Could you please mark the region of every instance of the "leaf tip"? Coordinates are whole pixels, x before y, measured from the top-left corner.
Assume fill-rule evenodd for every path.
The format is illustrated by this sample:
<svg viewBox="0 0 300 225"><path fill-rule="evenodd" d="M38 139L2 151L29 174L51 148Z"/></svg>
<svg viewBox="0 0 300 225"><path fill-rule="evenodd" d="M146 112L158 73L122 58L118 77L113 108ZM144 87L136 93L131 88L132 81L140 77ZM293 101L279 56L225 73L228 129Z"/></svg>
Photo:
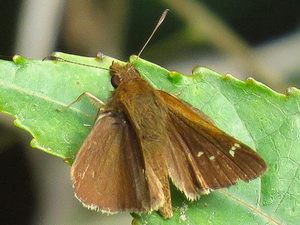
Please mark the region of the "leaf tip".
<svg viewBox="0 0 300 225"><path fill-rule="evenodd" d="M222 76L226 79L230 79L235 78L231 75L233 74L227 73L226 74Z"/></svg>
<svg viewBox="0 0 300 225"><path fill-rule="evenodd" d="M13 60L15 64L24 64L26 60L25 58L17 54L13 56Z"/></svg>
<svg viewBox="0 0 300 225"><path fill-rule="evenodd" d="M248 78L247 78L245 83L250 84L252 84L257 85L258 83L256 80L251 77L250 77Z"/></svg>
<svg viewBox="0 0 300 225"><path fill-rule="evenodd" d="M173 71L169 73L169 76L173 82L173 83L177 84L178 83L182 80L182 74L178 73L180 72Z"/></svg>
<svg viewBox="0 0 300 225"><path fill-rule="evenodd" d="M196 76L203 76L205 72L207 69L208 68L197 66L195 67L194 67L192 71L192 75L194 76L198 75Z"/></svg>
<svg viewBox="0 0 300 225"><path fill-rule="evenodd" d="M295 87L288 87L286 92L287 96L295 96L300 95L300 93L299 89L298 89Z"/></svg>
<svg viewBox="0 0 300 225"><path fill-rule="evenodd" d="M134 62L140 58L136 55L131 55L129 58L129 62Z"/></svg>

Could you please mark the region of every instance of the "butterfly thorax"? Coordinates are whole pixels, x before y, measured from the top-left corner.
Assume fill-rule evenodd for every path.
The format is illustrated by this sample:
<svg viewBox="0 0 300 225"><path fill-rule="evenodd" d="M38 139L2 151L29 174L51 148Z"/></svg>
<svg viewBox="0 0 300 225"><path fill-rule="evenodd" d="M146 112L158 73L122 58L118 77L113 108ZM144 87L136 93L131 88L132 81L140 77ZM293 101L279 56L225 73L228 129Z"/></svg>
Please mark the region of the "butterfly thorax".
<svg viewBox="0 0 300 225"><path fill-rule="evenodd" d="M139 73L130 65L124 66L120 68L116 68L116 64L112 64L111 69L111 75L115 68L117 73L112 75L118 75L120 78L120 82L113 94L111 102L112 110L116 112L123 113L135 129L136 133L145 141L149 140L150 141L156 140L160 142L164 135L163 134L166 128L166 109L163 103L163 101L158 91L151 86L150 84L140 77Z"/></svg>

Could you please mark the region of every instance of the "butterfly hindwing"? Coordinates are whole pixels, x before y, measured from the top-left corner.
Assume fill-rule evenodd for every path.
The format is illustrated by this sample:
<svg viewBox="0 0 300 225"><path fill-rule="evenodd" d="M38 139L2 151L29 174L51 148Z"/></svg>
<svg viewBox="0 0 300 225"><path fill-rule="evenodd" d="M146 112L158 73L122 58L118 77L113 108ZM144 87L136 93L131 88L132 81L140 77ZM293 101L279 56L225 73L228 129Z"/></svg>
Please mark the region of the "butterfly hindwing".
<svg viewBox="0 0 300 225"><path fill-rule="evenodd" d="M91 208L105 212L111 213L123 211L139 212L157 210L163 203L163 196L162 191L156 184L157 179L153 171L149 170L145 173L145 166L141 150L136 136L132 128L123 116L117 115L111 112L99 116L96 122L93 129L98 132L91 132L84 142L77 154L75 162L72 167L71 171L71 175L77 198L85 205Z"/></svg>

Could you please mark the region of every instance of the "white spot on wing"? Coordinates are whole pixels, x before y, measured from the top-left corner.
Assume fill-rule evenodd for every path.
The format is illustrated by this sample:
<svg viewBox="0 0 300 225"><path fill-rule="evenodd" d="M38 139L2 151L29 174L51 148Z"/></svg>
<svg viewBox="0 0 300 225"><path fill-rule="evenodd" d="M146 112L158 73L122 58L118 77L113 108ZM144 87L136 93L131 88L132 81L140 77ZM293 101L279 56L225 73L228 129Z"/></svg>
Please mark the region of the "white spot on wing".
<svg viewBox="0 0 300 225"><path fill-rule="evenodd" d="M215 156L210 156L209 158L210 160L214 160L215 158Z"/></svg>
<svg viewBox="0 0 300 225"><path fill-rule="evenodd" d="M237 150L237 148L241 148L240 144L236 143L234 143L234 144L229 151L229 153L233 158L235 154L235 150Z"/></svg>
<svg viewBox="0 0 300 225"><path fill-rule="evenodd" d="M240 144L236 143L234 143L234 146L237 148L241 148Z"/></svg>
<svg viewBox="0 0 300 225"><path fill-rule="evenodd" d="M200 150L197 154L197 157L199 157L205 153L201 151Z"/></svg>

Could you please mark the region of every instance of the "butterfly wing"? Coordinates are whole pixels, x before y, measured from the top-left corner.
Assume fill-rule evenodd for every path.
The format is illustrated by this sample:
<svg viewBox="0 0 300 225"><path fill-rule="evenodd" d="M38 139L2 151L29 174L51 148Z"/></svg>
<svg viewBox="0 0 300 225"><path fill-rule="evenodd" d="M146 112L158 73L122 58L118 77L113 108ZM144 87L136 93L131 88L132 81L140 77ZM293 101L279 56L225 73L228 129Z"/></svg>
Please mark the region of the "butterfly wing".
<svg viewBox="0 0 300 225"><path fill-rule="evenodd" d="M165 92L159 91L167 106L169 117L168 127L170 151L169 170L169 175L174 183L188 198L193 199L199 198L199 193L230 186L236 184L237 180L249 181L259 176L266 171L267 167L263 159L254 151L249 147L224 132L215 126L212 121L199 110L191 107L188 104Z"/></svg>
<svg viewBox="0 0 300 225"><path fill-rule="evenodd" d="M145 173L145 166L138 140L132 128L123 115L117 115L110 112L99 116L91 132L84 142L77 154L75 162L72 166L71 175L76 196L83 204L89 208L110 213L125 211L137 212L157 210L164 202L163 192L159 186L157 178L150 168Z"/></svg>

